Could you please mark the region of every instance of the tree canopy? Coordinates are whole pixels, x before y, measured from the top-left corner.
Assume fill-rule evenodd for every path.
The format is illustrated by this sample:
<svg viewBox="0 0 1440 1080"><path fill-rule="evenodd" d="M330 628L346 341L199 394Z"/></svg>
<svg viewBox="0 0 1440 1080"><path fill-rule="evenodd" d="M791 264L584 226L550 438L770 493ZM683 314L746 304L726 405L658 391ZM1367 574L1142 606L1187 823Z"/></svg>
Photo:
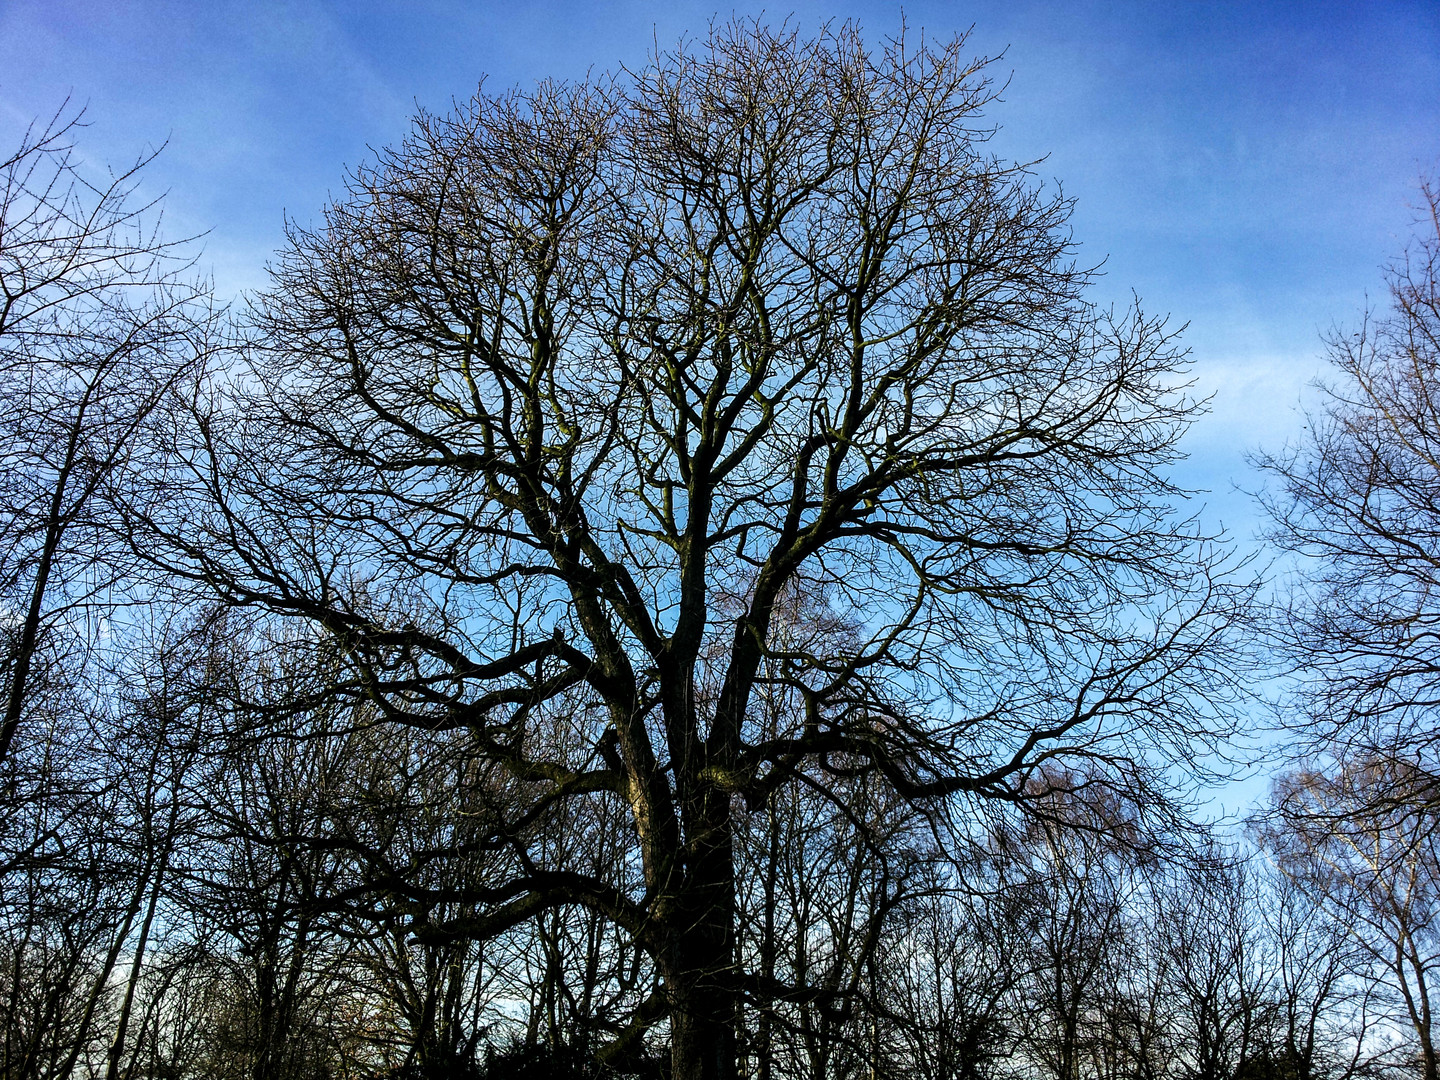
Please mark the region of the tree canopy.
<svg viewBox="0 0 1440 1080"><path fill-rule="evenodd" d="M1095 309L1066 226L1069 201L986 151L987 61L967 59L963 38L942 46L897 38L870 52L849 27L808 37L731 23L631 74L476 97L447 115L419 114L410 137L357 172L314 230L294 226L255 311L248 374L197 400L197 420L178 431L167 479L179 515L136 520L143 554L223 600L306 621L334 645L341 670L315 692L371 720L466 733L493 783L489 841L509 862L463 926L428 920L430 894L390 867L385 884L413 900L418 933L489 935L552 907L581 905L615 922L654 960L677 1076L734 1076L736 1014L743 993L814 993L811 986L759 987L736 943L735 821L794 783L821 790L869 774L901 800L940 815L967 799L1027 800L1053 787L1150 784L1158 764L1224 728L1230 629L1246 589L1214 571L1217 555L1176 512L1166 469L1196 404L1184 394L1185 355L1158 319ZM531 849L532 826L578 799L625 806L632 835L628 870L600 877Z"/></svg>

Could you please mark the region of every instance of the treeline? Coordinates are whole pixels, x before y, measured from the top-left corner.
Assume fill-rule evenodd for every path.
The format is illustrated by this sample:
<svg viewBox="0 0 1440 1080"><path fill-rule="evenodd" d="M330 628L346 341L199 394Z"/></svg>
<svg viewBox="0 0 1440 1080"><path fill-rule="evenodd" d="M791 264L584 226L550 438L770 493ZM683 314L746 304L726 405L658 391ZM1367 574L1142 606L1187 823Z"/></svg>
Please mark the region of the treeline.
<svg viewBox="0 0 1440 1080"><path fill-rule="evenodd" d="M311 230L291 225L267 291L225 310L142 193L147 159L102 181L78 164L75 111L32 126L0 174L0 1080L663 1076L673 1080L900 1077L934 1080L1440 1080L1431 1026L1440 949L1434 724L1440 463L1440 245L1429 232L1390 273L1394 308L1330 344L1338 379L1298 448L1257 463L1271 475L1272 541L1302 566L1285 601L1266 604L1252 568L1185 518L1168 471L1198 404L1185 395L1187 356L1160 320L1095 308L1067 226L1070 202L986 151L987 60L902 36L870 51L850 26L801 35L737 22L629 74L475 98L375 156ZM1223 774L1259 711L1251 680L1288 678L1280 713L1292 738L1270 802L1240 831L1220 833L1191 819L1186 790Z"/></svg>
<svg viewBox="0 0 1440 1080"><path fill-rule="evenodd" d="M154 658L108 694L113 711L57 691L53 722L9 772L4 909L5 1075L13 1077L415 1077L611 1075L605 1063L658 993L654 963L593 911L556 906L494 934L484 930L484 905L454 898L509 880L519 857L584 868L623 891L637 887L625 850L623 806L534 821L519 853L485 843L485 821L514 796L460 739L394 730L328 711L289 716L283 739L230 710L217 690L231 679L272 680L276 702L304 693L305 678L233 622L219 618L158 640ZM1117 804L1108 815L1058 796L1021 824L995 815L962 851L880 785L859 778L818 795L798 789L738 818L739 942L748 971L740 1062L749 1077L1103 1080L1309 1080L1434 1074L1429 1010L1440 965L1435 834L1423 820L1398 813L1338 825L1321 844L1275 820L1254 849L1194 848L1193 836L1159 848ZM661 1076L661 1031L650 1030L618 1072ZM387 890L385 875L407 876L404 892Z"/></svg>

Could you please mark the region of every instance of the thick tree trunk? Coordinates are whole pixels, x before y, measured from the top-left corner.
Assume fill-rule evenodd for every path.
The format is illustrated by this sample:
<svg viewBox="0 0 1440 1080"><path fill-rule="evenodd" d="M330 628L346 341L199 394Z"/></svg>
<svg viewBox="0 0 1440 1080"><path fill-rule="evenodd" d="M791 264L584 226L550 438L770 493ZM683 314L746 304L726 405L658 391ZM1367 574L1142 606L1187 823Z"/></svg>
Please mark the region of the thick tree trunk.
<svg viewBox="0 0 1440 1080"><path fill-rule="evenodd" d="M737 1080L737 1042L734 1021L734 994L693 986L675 996L672 1014L672 1080Z"/></svg>
<svg viewBox="0 0 1440 1080"><path fill-rule="evenodd" d="M677 971L671 981L671 1044L672 1080L738 1080L738 1051L737 1028L740 1016L737 997L730 977L732 964L731 934L716 918L693 927L681 947L685 970Z"/></svg>
<svg viewBox="0 0 1440 1080"><path fill-rule="evenodd" d="M767 859L762 871L764 876L762 927L760 946L760 974L766 986L775 978L777 950L775 912L778 901L778 879L781 849L779 828L774 799L768 801L766 811L767 837ZM756 1057L754 1076L759 1080L773 1080L773 1001L766 990L766 996L760 999L754 1052Z"/></svg>
<svg viewBox="0 0 1440 1080"><path fill-rule="evenodd" d="M672 1080L738 1080L738 1028L742 1018L734 975L736 892L728 793L710 789L696 799L686 827L691 855L687 869L687 889L676 914L673 954L665 972L670 989Z"/></svg>

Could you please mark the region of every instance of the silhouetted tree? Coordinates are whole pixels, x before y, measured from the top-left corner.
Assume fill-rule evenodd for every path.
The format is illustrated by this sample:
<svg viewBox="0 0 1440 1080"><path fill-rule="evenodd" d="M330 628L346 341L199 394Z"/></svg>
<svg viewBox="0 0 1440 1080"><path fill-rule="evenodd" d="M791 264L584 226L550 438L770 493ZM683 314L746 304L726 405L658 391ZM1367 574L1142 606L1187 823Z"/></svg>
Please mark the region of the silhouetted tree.
<svg viewBox="0 0 1440 1080"><path fill-rule="evenodd" d="M108 486L145 479L135 460L149 447L142 432L152 412L206 347L214 317L203 284L187 280L186 242L161 237L157 204L137 197L138 176L155 155L146 155L120 174L96 181L77 165L72 146L82 120L66 103L49 122L27 128L18 149L0 161L0 603L6 610L0 650L0 687L5 695L0 723L0 766L11 755L33 670L58 619L76 617L75 606L101 597L114 576L101 495Z"/></svg>
<svg viewBox="0 0 1440 1080"><path fill-rule="evenodd" d="M1331 909L1349 927L1360 958L1359 974L1385 989L1391 1020L1414 1034L1414 1057L1425 1080L1440 1077L1440 1057L1436 1047L1435 1014L1440 973L1440 850L1430 814L1413 811L1412 804L1434 805L1436 778L1416 768L1387 759L1366 765L1357 763L1329 774L1303 770L1277 781L1275 824L1266 837L1282 866L1318 903Z"/></svg>
<svg viewBox="0 0 1440 1080"><path fill-rule="evenodd" d="M1366 318L1355 332L1333 336L1328 347L1337 380L1322 387L1325 405L1312 415L1300 445L1258 460L1278 484L1265 500L1273 520L1271 541L1304 557L1295 593L1274 621L1275 641L1287 652L1303 680L1297 715L1328 753L1352 748L1363 760L1389 756L1435 766L1440 657L1435 630L1440 620L1436 569L1440 564L1440 399L1440 191L1423 186L1425 214L1416 243L1388 271L1391 310Z"/></svg>
<svg viewBox="0 0 1440 1080"><path fill-rule="evenodd" d="M668 1029L674 1080L735 1077L745 995L847 1005L854 978L830 986L813 963L780 987L756 978L764 955L740 949L736 819L801 786L842 808L852 796L966 816L965 800L1028 800L1043 762L1086 758L1093 788L1139 784L1151 760L1220 731L1233 661L1226 637L1246 592L1215 573L1216 553L1174 515L1166 469L1195 406L1180 392L1185 359L1158 320L1095 310L1066 229L1069 202L985 151L986 62L965 59L963 38L942 47L897 39L870 53L850 28L802 37L731 24L629 76L476 98L449 117L420 114L410 138L357 173L316 230L294 227L256 314L250 373L197 398L195 424L178 430L165 488L188 496L173 514L136 508L136 549L208 595L307 622L344 660L325 697L361 701L387 722L467 732L480 755L511 779L489 843L507 856L505 878L454 892L468 914L415 920L420 939L493 938L558 909L585 908L622 930L654 965L656 992L632 1006L636 1026ZM628 819L623 874L603 873L542 838L544 817L588 800ZM778 632L780 609L793 590L819 590L849 634ZM383 886L418 912L435 898L398 866ZM779 727L754 707L772 689L797 702Z"/></svg>

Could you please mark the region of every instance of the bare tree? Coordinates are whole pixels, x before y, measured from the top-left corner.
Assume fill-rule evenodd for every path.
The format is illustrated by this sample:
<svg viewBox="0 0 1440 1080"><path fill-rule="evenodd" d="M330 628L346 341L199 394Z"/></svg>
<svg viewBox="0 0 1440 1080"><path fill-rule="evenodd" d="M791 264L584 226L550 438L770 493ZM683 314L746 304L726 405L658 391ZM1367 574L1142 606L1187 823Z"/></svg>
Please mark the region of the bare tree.
<svg viewBox="0 0 1440 1080"><path fill-rule="evenodd" d="M1209 864L1175 878L1159 906L1159 939L1168 953L1170 981L1166 1013L1180 1047L1176 1072L1187 1080L1224 1080L1249 1073L1269 1051L1275 1012L1275 965L1260 920L1256 879L1244 862L1223 851L1215 851Z"/></svg>
<svg viewBox="0 0 1440 1080"><path fill-rule="evenodd" d="M465 731L514 784L494 841L512 860L506 880L462 892L474 915L415 925L418 935L494 937L558 907L583 906L619 927L654 961L659 1009L636 1006L636 1023L665 1022L676 1080L736 1077L741 1000L758 982L739 946L735 821L785 789L859 783L964 823L968 799L1026 800L1041 765L1058 757L1089 759L1092 787L1134 784L1150 761L1218 734L1232 665L1226 636L1246 592L1216 573L1216 552L1175 516L1165 470L1195 406L1181 391L1185 358L1158 320L1095 310L1065 227L1070 203L985 151L986 61L967 61L963 38L942 46L895 39L871 54L850 27L799 35L730 24L626 77L477 97L451 116L419 115L409 139L357 173L317 230L294 229L258 311L250 375L196 405L196 423L177 431L167 484L190 495L183 512L135 511L136 549L210 595L308 622L337 645L347 666L324 693L362 700L391 723ZM593 799L629 819L626 887L529 846L527 827L565 803ZM820 588L854 637L777 635L777 611L793 588ZM778 730L751 709L764 687L783 687L800 705ZM826 987L789 985L764 992L800 997ZM559 724L568 738L535 740L536 727ZM722 615L718 596L744 599ZM403 873L386 886L407 897Z"/></svg>
<svg viewBox="0 0 1440 1080"><path fill-rule="evenodd" d="M1004 1073L1004 1061L1014 1053L1016 1030L1022 1019L1012 1005L1027 951L1027 927L1018 910L1019 898L994 888L993 877L980 878L973 865L963 882L939 880L937 889L906 904L890 935L880 962L883 1003L894 1032L891 1059L905 1064L899 1072L927 1080L989 1080Z"/></svg>
<svg viewBox="0 0 1440 1080"><path fill-rule="evenodd" d="M1017 962L1015 1023L1019 1039L1036 1070L1054 1080L1075 1080L1104 1074L1115 1049L1106 1042L1121 973L1116 955L1142 952L1132 932L1130 913L1156 852L1144 843L1143 817L1121 799L1088 799L1083 776L1047 776L1036 784L1051 790L1036 804L1041 813L1021 822L1021 829L1000 827L997 836L1000 881L1012 887L1018 899L1015 930L1021 955Z"/></svg>
<svg viewBox="0 0 1440 1080"><path fill-rule="evenodd" d="M1278 484L1264 499L1274 521L1271 540L1305 558L1303 580L1275 622L1276 637L1304 678L1299 717L1328 749L1351 746L1364 758L1390 753L1433 764L1437 745L1436 707L1440 702L1440 653L1435 632L1440 616L1436 602L1440 551L1440 400L1440 190L1423 185L1424 214L1417 242L1388 271L1391 310L1366 318L1355 332L1332 336L1328 346L1338 381L1322 387L1326 405L1311 418L1303 443L1281 454L1262 456L1258 462Z"/></svg>
<svg viewBox="0 0 1440 1080"><path fill-rule="evenodd" d="M231 710L223 716L203 779L206 831L191 844L190 860L182 869L188 879L187 902L211 928L212 956L223 975L223 1010L214 1029L212 1073L250 1080L278 1080L319 1074L339 1055L343 1032L333 1018L344 1001L344 973L351 965L351 943L332 933L323 916L349 866L344 843L306 844L306 838L344 838L333 826L337 795L355 768L354 713L343 700L306 710L315 683L334 670L322 649L295 666L294 657L254 638L222 675L228 701L241 697L238 681L259 687L260 705L271 703L290 720L289 737L256 738L253 716Z"/></svg>
<svg viewBox="0 0 1440 1080"><path fill-rule="evenodd" d="M1275 821L1266 838L1284 867L1315 899L1337 913L1349 927L1362 961L1359 974L1385 989L1394 1021L1415 1034L1414 1057L1425 1080L1440 1076L1435 1024L1440 978L1440 850L1431 816L1414 812L1408 804L1418 801L1433 806L1435 777L1386 758L1369 765L1355 765L1331 775L1304 771L1282 779L1277 786ZM1385 793L1377 806L1376 791Z"/></svg>
<svg viewBox="0 0 1440 1080"><path fill-rule="evenodd" d="M1272 621L1273 639L1292 663L1298 686L1292 715L1314 756L1277 789L1276 824L1266 833L1268 845L1291 855L1290 871L1303 875L1311 894L1356 923L1357 937L1401 1001L1406 1025L1416 1032L1425 1076L1436 1070L1430 1031L1432 945L1426 944L1434 885L1428 848L1437 798L1440 651L1435 646L1440 610L1435 601L1440 563L1440 407L1440 191L1425 183L1417 239L1387 270L1390 309L1366 317L1356 331L1333 334L1327 344L1336 374L1299 445L1258 460L1276 484L1263 498L1272 518L1271 540L1300 557L1295 587Z"/></svg>
<svg viewBox="0 0 1440 1080"><path fill-rule="evenodd" d="M78 164L73 145L83 117L65 104L49 122L28 128L18 149L0 161L0 605L5 629L0 665L4 702L0 723L0 765L10 756L34 669L48 631L76 605L103 595L114 574L106 561L96 497L104 488L138 476L139 433L151 413L202 348L214 320L203 284L189 281L188 242L162 238L157 201L138 197L139 179L153 152L118 174L93 181Z"/></svg>
<svg viewBox="0 0 1440 1080"><path fill-rule="evenodd" d="M1274 956L1278 1015L1272 1052L1282 1057L1299 1080L1348 1077L1369 1066L1373 992L1366 982L1354 980L1355 943L1348 920L1331 905L1321 903L1303 883L1281 869L1267 875L1266 889L1257 901Z"/></svg>
<svg viewBox="0 0 1440 1080"><path fill-rule="evenodd" d="M410 937L408 905L388 903L383 890L371 895L363 891L367 863L418 864L431 852L447 848L465 849L472 838L487 839L486 828L471 828L475 819L487 817L483 801L472 796L476 783L474 763L464 752L464 739L409 730L389 731L371 729L355 751L354 793L338 816L334 839L350 838L368 854L351 872L362 890L356 900L361 912L336 919L338 935L352 941L358 962L369 977L359 984L400 1022L382 1026L375 1035L391 1044L381 1049L398 1074L424 1077L462 1076L473 1063L495 995L499 967L493 955L494 943L457 939L417 941ZM437 896L453 896L485 881L496 860L481 849L467 859L446 860L433 868L425 882ZM444 899L426 911L427 916L450 920L474 913L472 907ZM515 990L501 982L498 993Z"/></svg>

